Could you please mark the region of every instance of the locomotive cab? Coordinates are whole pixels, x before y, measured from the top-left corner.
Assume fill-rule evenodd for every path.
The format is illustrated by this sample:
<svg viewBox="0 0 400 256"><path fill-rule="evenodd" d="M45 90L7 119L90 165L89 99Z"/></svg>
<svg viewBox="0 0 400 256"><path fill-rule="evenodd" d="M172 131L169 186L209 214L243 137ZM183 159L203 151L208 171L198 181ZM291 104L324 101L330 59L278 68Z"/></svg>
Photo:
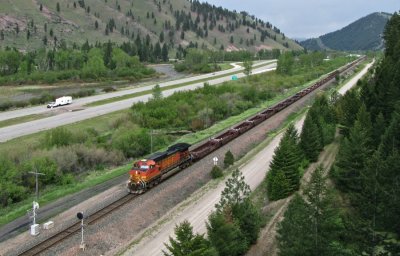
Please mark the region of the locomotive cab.
<svg viewBox="0 0 400 256"><path fill-rule="evenodd" d="M127 186L130 193L141 194L147 189L159 183L162 179L162 175L174 169L179 167L181 169L189 165L191 160L191 156L189 150L190 145L185 143L178 143L168 148L168 150L164 152L157 152L153 154L146 159L135 162L133 166L129 172L130 178L129 178Z"/></svg>
<svg viewBox="0 0 400 256"><path fill-rule="evenodd" d="M150 182L155 177L159 176L160 172L159 171L159 166L152 160L148 160L144 159L135 163L129 173L130 174L130 178L128 182L128 188L130 192L141 192L145 190Z"/></svg>

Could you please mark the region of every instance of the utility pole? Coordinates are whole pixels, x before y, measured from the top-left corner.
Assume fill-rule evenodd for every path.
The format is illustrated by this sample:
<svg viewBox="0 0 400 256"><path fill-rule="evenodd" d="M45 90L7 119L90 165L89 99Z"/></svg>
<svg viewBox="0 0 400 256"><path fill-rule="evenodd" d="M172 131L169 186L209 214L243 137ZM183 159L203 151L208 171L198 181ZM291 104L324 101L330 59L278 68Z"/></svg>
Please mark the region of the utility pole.
<svg viewBox="0 0 400 256"><path fill-rule="evenodd" d="M38 188L38 175L46 175L43 173L36 172L38 171L36 169L35 172L28 172L31 174L35 175L36 187L35 195L36 197L36 202L38 202L39 195Z"/></svg>
<svg viewBox="0 0 400 256"><path fill-rule="evenodd" d="M38 201L39 197L38 186L38 176L41 175L46 175L38 172L35 167L35 172L28 172L35 175L36 189L35 193L36 201L33 201L32 213L33 215L33 223L31 226L31 232L30 230L31 235L35 236L39 234L40 233L39 228L39 224L36 223L36 217L37 215L36 210L40 209L39 208L39 204Z"/></svg>
<svg viewBox="0 0 400 256"><path fill-rule="evenodd" d="M151 142L151 155L153 152L153 128L150 132Z"/></svg>

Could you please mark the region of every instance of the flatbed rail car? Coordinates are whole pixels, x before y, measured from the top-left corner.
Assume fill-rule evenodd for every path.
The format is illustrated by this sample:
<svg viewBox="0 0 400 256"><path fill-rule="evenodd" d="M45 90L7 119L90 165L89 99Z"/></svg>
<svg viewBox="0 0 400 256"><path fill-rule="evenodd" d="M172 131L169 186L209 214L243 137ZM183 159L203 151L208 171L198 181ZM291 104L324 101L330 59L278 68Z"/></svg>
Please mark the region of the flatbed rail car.
<svg viewBox="0 0 400 256"><path fill-rule="evenodd" d="M129 173L130 174L130 178L128 182L128 189L130 193L139 194L143 193L146 189L151 187L161 182L163 175L176 168L180 168L183 169L189 165L191 161L191 156L189 150L190 144L184 143L180 143L169 147L167 151L163 152L159 152L152 155L147 159L140 160L135 163Z"/></svg>

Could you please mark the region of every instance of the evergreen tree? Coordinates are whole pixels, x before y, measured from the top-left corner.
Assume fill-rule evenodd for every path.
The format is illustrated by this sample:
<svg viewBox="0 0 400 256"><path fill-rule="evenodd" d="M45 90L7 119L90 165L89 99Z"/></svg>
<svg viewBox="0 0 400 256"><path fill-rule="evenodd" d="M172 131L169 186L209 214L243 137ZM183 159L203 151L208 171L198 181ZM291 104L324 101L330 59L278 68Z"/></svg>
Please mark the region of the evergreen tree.
<svg viewBox="0 0 400 256"><path fill-rule="evenodd" d="M311 115L307 115L306 119L305 119L302 131L300 137L300 146L305 156L309 161L314 162L318 160L319 153L321 148L321 136L315 121L312 119Z"/></svg>
<svg viewBox="0 0 400 256"><path fill-rule="evenodd" d="M313 255L312 252L313 242L312 235L313 233L312 226L307 223L309 223L310 209L309 205L302 199L302 197L296 194L285 212L283 221L278 224L278 233L277 237L279 249L279 255L282 256L305 255Z"/></svg>
<svg viewBox="0 0 400 256"><path fill-rule="evenodd" d="M268 196L271 200L276 200L284 198L299 188L300 180L299 168L303 159L303 156L298 144L298 137L297 132L293 124L290 124L280 142L279 146L275 150L273 158L270 165L270 170L267 176Z"/></svg>
<svg viewBox="0 0 400 256"><path fill-rule="evenodd" d="M224 162L224 167L226 168L230 166L231 165L233 165L234 161L234 157L230 150L229 150L225 153Z"/></svg>
<svg viewBox="0 0 400 256"><path fill-rule="evenodd" d="M59 2L57 2L56 7L57 12L60 12L60 6Z"/></svg>
<svg viewBox="0 0 400 256"><path fill-rule="evenodd" d="M320 165L313 173L309 184L306 188L305 193L306 201L298 195L294 197L284 215L284 219L278 226L279 255L351 255L349 251L343 248L342 234L343 230L342 218L340 217L338 209L335 206L335 201L331 193L327 190L323 176L324 169Z"/></svg>
<svg viewBox="0 0 400 256"><path fill-rule="evenodd" d="M165 256L217 256L218 254L215 249L211 246L210 242L201 235L193 233L193 229L191 225L187 220L183 222L175 227L175 231L176 239L171 238L170 236L169 241L170 245L164 244L169 252L162 251Z"/></svg>
<svg viewBox="0 0 400 256"><path fill-rule="evenodd" d="M362 175L361 172L365 168L368 158L372 152L372 125L369 117L369 113L366 110L365 105L361 105L358 115L354 125L350 130L349 138L345 138L341 144L336 163L335 174L336 180L339 188L346 192L352 191L358 193L360 192L361 186L360 180Z"/></svg>
<svg viewBox="0 0 400 256"><path fill-rule="evenodd" d="M242 173L237 169L232 172L232 177L227 180L225 189L223 190L221 194L221 198L219 202L216 206L218 210L222 211L222 209L228 205L230 207L241 203L248 197L251 191L249 185L246 184L244 180L244 176L242 176Z"/></svg>
<svg viewBox="0 0 400 256"><path fill-rule="evenodd" d="M105 66L111 69L113 68L112 55L112 44L110 40L105 44L104 52L104 56L103 58L104 64Z"/></svg>
<svg viewBox="0 0 400 256"><path fill-rule="evenodd" d="M208 234L208 238L211 242L213 246L217 249L219 256L237 256L241 255L246 252L248 246L248 242L245 236L240 229L239 225L233 221L226 221L226 218L223 213L217 212L213 212L209 217L207 225L206 223Z"/></svg>
<svg viewBox="0 0 400 256"><path fill-rule="evenodd" d="M275 174L269 173L267 177L268 194L268 198L271 200L277 200L285 198L290 194L291 190L289 182L282 170L279 170L274 173Z"/></svg>
<svg viewBox="0 0 400 256"><path fill-rule="evenodd" d="M161 31L159 38L160 43L163 43L164 41L164 31Z"/></svg>
<svg viewBox="0 0 400 256"><path fill-rule="evenodd" d="M342 133L347 136L349 133L350 128L352 127L356 119L356 116L359 110L361 103L357 93L355 90L350 90L339 100L337 108L338 122L342 125L341 130Z"/></svg>
<svg viewBox="0 0 400 256"><path fill-rule="evenodd" d="M169 60L168 53L168 48L166 44L165 42L162 48L162 59L165 63L166 62Z"/></svg>
<svg viewBox="0 0 400 256"><path fill-rule="evenodd" d="M162 59L162 50L159 42L158 41L155 45L154 52L154 56L156 59L158 61Z"/></svg>
<svg viewBox="0 0 400 256"><path fill-rule="evenodd" d="M259 236L259 232L261 227L261 216L256 206L249 199L245 199L241 204L235 205L232 208L232 215L237 221L243 234L244 234L249 243L252 244L256 243Z"/></svg>

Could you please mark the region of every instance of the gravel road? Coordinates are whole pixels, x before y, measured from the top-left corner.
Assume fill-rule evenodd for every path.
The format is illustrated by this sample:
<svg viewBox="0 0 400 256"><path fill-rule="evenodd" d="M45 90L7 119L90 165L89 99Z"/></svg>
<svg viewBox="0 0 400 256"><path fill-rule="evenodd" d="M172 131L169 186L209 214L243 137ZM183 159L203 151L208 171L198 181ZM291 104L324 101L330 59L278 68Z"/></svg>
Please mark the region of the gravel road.
<svg viewBox="0 0 400 256"><path fill-rule="evenodd" d="M343 95L356 84L358 80L362 78L368 71L375 62L375 58L371 63L367 64L366 67L364 67L362 71L361 71L355 76L351 79L343 86L337 91L342 95Z"/></svg>
<svg viewBox="0 0 400 256"><path fill-rule="evenodd" d="M77 111L68 111L61 114L33 121L10 126L2 128L0 128L0 142L4 142L18 137L54 128L59 126L76 122L128 108L134 103L141 101L146 101L153 96L150 94L102 105L88 108ZM181 91L192 90L203 86L204 82L200 82L186 86L163 91L164 97L171 96L174 92ZM276 63L271 63L271 64L258 68L254 68L254 73L267 72L276 69ZM231 76L223 77L207 81L211 85L219 84L231 80ZM138 92L150 89L153 86L147 86L116 93L130 94L125 91L131 91L130 93ZM93 97L89 97L75 103L71 107L75 108L79 104L85 104L90 102ZM117 96L114 94L97 95L97 100L104 99ZM196 78L188 78L182 79L191 81L192 79L196 80L201 79L200 77L209 78L213 76L211 73L206 75L198 76ZM176 80L159 85L162 87L178 83ZM238 78L244 77L245 75L239 72L237 75ZM60 107L56 109L46 110L47 111L59 111ZM27 109L30 114L33 109ZM239 69L237 64L234 69Z"/></svg>

